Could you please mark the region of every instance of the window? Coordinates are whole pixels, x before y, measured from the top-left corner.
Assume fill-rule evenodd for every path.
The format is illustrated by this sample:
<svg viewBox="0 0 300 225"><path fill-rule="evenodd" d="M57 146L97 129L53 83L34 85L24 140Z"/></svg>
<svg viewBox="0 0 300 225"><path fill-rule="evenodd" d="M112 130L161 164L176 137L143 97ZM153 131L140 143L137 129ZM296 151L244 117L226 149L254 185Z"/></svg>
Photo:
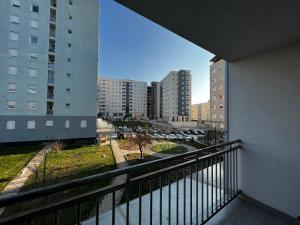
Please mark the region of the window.
<svg viewBox="0 0 300 225"><path fill-rule="evenodd" d="M221 103L220 108L223 108L223 105Z"/></svg>
<svg viewBox="0 0 300 225"><path fill-rule="evenodd" d="M71 77L71 73L66 73L66 75L69 79Z"/></svg>
<svg viewBox="0 0 300 225"><path fill-rule="evenodd" d="M66 88L66 92L69 93L71 92L71 89L70 88Z"/></svg>
<svg viewBox="0 0 300 225"><path fill-rule="evenodd" d="M14 66L9 66L8 69L8 74L11 75L17 75L18 71L18 68Z"/></svg>
<svg viewBox="0 0 300 225"><path fill-rule="evenodd" d="M36 87L36 85L30 84L28 86L28 94L37 94Z"/></svg>
<svg viewBox="0 0 300 225"><path fill-rule="evenodd" d="M214 119L216 119L217 118L217 114L213 114L212 117Z"/></svg>
<svg viewBox="0 0 300 225"><path fill-rule="evenodd" d="M9 57L17 57L18 55L18 50L14 49L8 49L8 53Z"/></svg>
<svg viewBox="0 0 300 225"><path fill-rule="evenodd" d="M72 20L72 16L70 15L68 16L69 20Z"/></svg>
<svg viewBox="0 0 300 225"><path fill-rule="evenodd" d="M35 4L33 4L31 8L32 12L39 13L39 5Z"/></svg>
<svg viewBox="0 0 300 225"><path fill-rule="evenodd" d="M34 120L31 120L27 121L27 129L35 129L35 121Z"/></svg>
<svg viewBox="0 0 300 225"><path fill-rule="evenodd" d="M69 5L73 5L73 1L71 0L69 0Z"/></svg>
<svg viewBox="0 0 300 225"><path fill-rule="evenodd" d="M16 83L9 83L8 86L8 92L16 92Z"/></svg>
<svg viewBox="0 0 300 225"><path fill-rule="evenodd" d="M216 105L212 105L212 109L217 109L217 106Z"/></svg>
<svg viewBox="0 0 300 225"><path fill-rule="evenodd" d="M70 128L70 122L71 121L67 120L65 122L65 128Z"/></svg>
<svg viewBox="0 0 300 225"><path fill-rule="evenodd" d="M39 27L39 22L36 20L30 20L30 27L33 28L38 29Z"/></svg>
<svg viewBox="0 0 300 225"><path fill-rule="evenodd" d="M6 122L6 129L9 130L14 130L15 128L15 121L11 120L7 121Z"/></svg>
<svg viewBox="0 0 300 225"><path fill-rule="evenodd" d="M65 103L65 107L68 108L70 108L70 103Z"/></svg>
<svg viewBox="0 0 300 225"><path fill-rule="evenodd" d="M29 76L32 77L37 77L37 70L34 68L30 68L29 71Z"/></svg>
<svg viewBox="0 0 300 225"><path fill-rule="evenodd" d="M53 120L47 120L46 123L46 127L53 127L54 123L53 124Z"/></svg>
<svg viewBox="0 0 300 225"><path fill-rule="evenodd" d="M72 30L70 29L68 29L68 33L71 34L72 34Z"/></svg>
<svg viewBox="0 0 300 225"><path fill-rule="evenodd" d="M15 32L10 32L9 35L9 39L13 41L18 41L19 39L19 34Z"/></svg>
<svg viewBox="0 0 300 225"><path fill-rule="evenodd" d="M20 5L20 1L18 0L11 0L11 6L16 7L18 7L19 9Z"/></svg>
<svg viewBox="0 0 300 225"><path fill-rule="evenodd" d="M27 103L28 109L29 111L33 111L37 110L36 102L32 101L28 101L28 105Z"/></svg>
<svg viewBox="0 0 300 225"><path fill-rule="evenodd" d="M19 24L20 22L19 16L14 15L10 15L10 23L12 23Z"/></svg>
<svg viewBox="0 0 300 225"><path fill-rule="evenodd" d="M16 101L12 100L8 100L7 103L7 108L10 109L16 109Z"/></svg>
<svg viewBox="0 0 300 225"><path fill-rule="evenodd" d="M71 62L71 58L67 58L67 62Z"/></svg>
<svg viewBox="0 0 300 225"><path fill-rule="evenodd" d="M86 128L87 126L87 121L85 120L81 120L80 125L81 128Z"/></svg>
<svg viewBox="0 0 300 225"><path fill-rule="evenodd" d="M29 59L32 60L37 60L38 58L37 53L35 53L31 52L30 54L29 52Z"/></svg>
<svg viewBox="0 0 300 225"><path fill-rule="evenodd" d="M69 42L67 46L70 48L71 48L72 44L70 43Z"/></svg>
<svg viewBox="0 0 300 225"><path fill-rule="evenodd" d="M38 44L38 37L34 36L31 36L30 40L31 44Z"/></svg>

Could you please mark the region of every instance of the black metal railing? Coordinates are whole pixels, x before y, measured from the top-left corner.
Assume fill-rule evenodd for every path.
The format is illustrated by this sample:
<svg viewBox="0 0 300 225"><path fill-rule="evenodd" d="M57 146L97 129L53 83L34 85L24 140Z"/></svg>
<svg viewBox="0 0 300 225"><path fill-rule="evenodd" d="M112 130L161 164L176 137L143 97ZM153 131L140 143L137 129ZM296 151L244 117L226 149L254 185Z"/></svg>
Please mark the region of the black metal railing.
<svg viewBox="0 0 300 225"><path fill-rule="evenodd" d="M199 224L204 224L239 194L238 181L238 151L241 147L241 141L238 140L214 146L144 163L66 182L17 194L12 194L0 197L0 209L25 202L47 197L58 192L65 192L70 189L86 186L107 179L127 175L126 181L105 187L91 192L85 193L28 210L21 210L17 213L0 219L0 224L30 224L66 224L62 222L71 215L64 214L64 209L74 207L74 224L129 224ZM82 206L88 201L93 203L93 209L88 220L82 213ZM109 208L103 209L103 204L108 204Z"/></svg>

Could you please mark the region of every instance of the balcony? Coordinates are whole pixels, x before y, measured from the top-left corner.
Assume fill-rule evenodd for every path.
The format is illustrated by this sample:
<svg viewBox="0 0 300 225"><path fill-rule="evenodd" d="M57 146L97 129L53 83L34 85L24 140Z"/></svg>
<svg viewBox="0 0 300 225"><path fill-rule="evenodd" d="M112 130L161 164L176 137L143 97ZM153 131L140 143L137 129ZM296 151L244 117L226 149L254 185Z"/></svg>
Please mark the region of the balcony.
<svg viewBox="0 0 300 225"><path fill-rule="evenodd" d="M50 3L50 7L54 9L56 9L57 5L56 0L51 0Z"/></svg>
<svg viewBox="0 0 300 225"><path fill-rule="evenodd" d="M53 69L55 68L55 63L53 62L49 62L48 64L48 68Z"/></svg>
<svg viewBox="0 0 300 225"><path fill-rule="evenodd" d="M89 192L70 198L63 199L57 202L47 204L42 207L22 212L14 217L0 218L0 224L9 223L14 224L29 223L42 216L45 219L56 221L63 219L64 215L62 210L66 207L76 207L74 218L77 224L87 225L94 224L126 224L184 224L204 224L240 194L237 178L238 172L237 168L239 151L242 143L238 140L225 144L219 145L149 162L104 173L30 191L17 195L8 195L0 198L0 208L30 200L43 198L62 191L66 193L71 189L93 184L106 178L112 178L138 171L142 171L146 168L154 168L160 165L167 165L163 168L137 177L130 178L124 183L107 187L93 192ZM94 210L88 219L81 220L81 206L87 202L94 202ZM124 201L119 201L122 194Z"/></svg>

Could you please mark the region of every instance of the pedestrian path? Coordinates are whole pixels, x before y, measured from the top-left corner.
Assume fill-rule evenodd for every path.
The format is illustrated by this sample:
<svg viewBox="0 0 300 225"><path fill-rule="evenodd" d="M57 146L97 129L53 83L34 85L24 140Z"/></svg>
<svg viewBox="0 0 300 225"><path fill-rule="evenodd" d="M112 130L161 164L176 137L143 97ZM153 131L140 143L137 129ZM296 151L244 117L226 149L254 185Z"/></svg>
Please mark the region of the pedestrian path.
<svg viewBox="0 0 300 225"><path fill-rule="evenodd" d="M11 194L14 193L18 193L22 188L25 184L28 179L33 173L33 168L38 168L38 167L43 160L44 159L44 155L46 151L50 151L51 149L50 145L46 145L43 149L38 152L32 159L20 172L17 177L16 177L11 181L10 181L0 194L1 195ZM5 208L1 208L0 211L0 215L2 214Z"/></svg>

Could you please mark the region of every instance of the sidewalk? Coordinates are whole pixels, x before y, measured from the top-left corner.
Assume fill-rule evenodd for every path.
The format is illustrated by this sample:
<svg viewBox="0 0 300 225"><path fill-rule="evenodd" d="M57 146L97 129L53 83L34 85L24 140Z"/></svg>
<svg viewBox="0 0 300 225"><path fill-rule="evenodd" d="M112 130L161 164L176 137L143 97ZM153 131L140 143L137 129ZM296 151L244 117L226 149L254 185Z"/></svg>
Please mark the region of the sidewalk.
<svg viewBox="0 0 300 225"><path fill-rule="evenodd" d="M37 168L43 160L44 159L44 155L43 152L49 150L49 146L47 145L35 155L32 159L20 172L17 177L16 177L11 181L10 181L0 194L1 195L11 194L14 193L18 193L24 185L28 179L33 173L33 171L29 168ZM2 214L5 208L1 208L0 211L0 215Z"/></svg>

